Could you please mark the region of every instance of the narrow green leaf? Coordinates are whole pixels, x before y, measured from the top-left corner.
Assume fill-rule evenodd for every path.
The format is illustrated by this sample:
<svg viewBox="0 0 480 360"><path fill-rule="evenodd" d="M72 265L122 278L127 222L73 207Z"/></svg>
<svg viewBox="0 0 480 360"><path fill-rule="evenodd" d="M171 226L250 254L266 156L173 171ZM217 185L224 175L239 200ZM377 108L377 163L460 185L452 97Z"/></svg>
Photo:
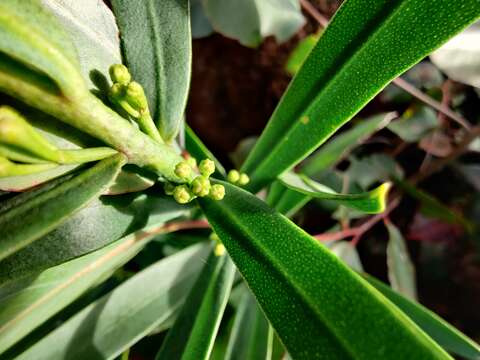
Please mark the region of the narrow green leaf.
<svg viewBox="0 0 480 360"><path fill-rule="evenodd" d="M380 281L368 275L364 274L366 280L403 311L419 326L446 350L472 360L480 359L480 346L437 315L431 311L419 304L402 296L391 289Z"/></svg>
<svg viewBox="0 0 480 360"><path fill-rule="evenodd" d="M119 196L104 196L94 200L87 206L72 216L64 223L35 242L0 262L0 284L11 281L17 278L33 274L96 250L107 245L120 238L146 227L156 226L183 215L187 215L190 210L188 206L178 204L170 197L158 194L154 191L150 191L145 194L131 194ZM8 202L0 203L0 206L19 206L13 202L15 198ZM27 197L30 193L23 193L22 197Z"/></svg>
<svg viewBox="0 0 480 360"><path fill-rule="evenodd" d="M340 194L329 188L328 187L316 182L305 176L289 172L282 175L279 179L284 185L293 190L315 198L335 201L345 206L367 213L381 213L385 208L386 197L391 184L389 183L385 183L374 189L368 192L356 194Z"/></svg>
<svg viewBox="0 0 480 360"><path fill-rule="evenodd" d="M172 256L163 259L134 276L101 298L95 301L19 356L17 359L80 359L113 359L161 324L169 319L170 315L182 304L203 264L204 259L207 254L207 248L203 243L188 248Z"/></svg>
<svg viewBox="0 0 480 360"><path fill-rule="evenodd" d="M42 0L42 5L52 13L62 24L72 41L78 56L81 72L85 81L91 86L99 87L103 91L108 90L103 88L108 82L108 70L111 65L117 63L121 63L120 46L120 42L118 36L118 30L113 14L104 2L100 2L96 0L84 0L80 1L72 0Z"/></svg>
<svg viewBox="0 0 480 360"><path fill-rule="evenodd" d="M308 176L314 176L336 164L350 152L360 143L377 131L384 127L395 117L395 113L389 113L373 116L372 118L361 121L350 129L336 136L331 139L315 153L302 164L301 171ZM277 211L288 216L292 216L311 199L310 197L288 189L282 186L283 190L282 195L277 199L275 203L268 203L273 205Z"/></svg>
<svg viewBox="0 0 480 360"><path fill-rule="evenodd" d="M248 289L245 289L240 300L240 304L237 311L231 332L225 357L224 360L242 360L246 359L253 360L270 360L272 356L273 335L273 331L253 296Z"/></svg>
<svg viewBox="0 0 480 360"><path fill-rule="evenodd" d="M199 161L200 161L206 158L210 159L215 162L216 171L215 171L214 175L223 179L226 177L226 172L223 166L203 143L193 131L186 123L185 125L185 147L188 152Z"/></svg>
<svg viewBox="0 0 480 360"><path fill-rule="evenodd" d="M480 3L476 0L466 0L461 3L444 0L424 0L372 1L367 7L363 0L346 0L334 17L285 93L257 144L242 168L252 178L248 188L257 191L304 158L327 139L340 127L354 116L358 111L393 79L416 63L480 16ZM411 32L404 29L416 29Z"/></svg>
<svg viewBox="0 0 480 360"><path fill-rule="evenodd" d="M34 241L47 234L66 221L71 215L79 210L103 192L111 183L127 160L124 155L118 154L102 161L93 167L66 181L56 187L31 198L27 201L0 214L0 261L28 245Z"/></svg>
<svg viewBox="0 0 480 360"><path fill-rule="evenodd" d="M387 222L386 225L389 236L386 253L387 254L388 274L389 280L394 290L407 297L414 300L417 299L415 268L410 258L404 238L396 226L390 222Z"/></svg>
<svg viewBox="0 0 480 360"><path fill-rule="evenodd" d="M394 121L388 125L388 129L392 131L402 139L408 142L416 142L420 140L433 130L439 127L440 123L437 116L436 112L427 106L423 106L418 109L406 111L399 120Z"/></svg>
<svg viewBox="0 0 480 360"><path fill-rule="evenodd" d="M155 184L154 180L148 177L142 175L135 172L123 169L117 176L114 181L109 188L104 194L107 195L117 195L122 194L142 191L147 189L151 187Z"/></svg>
<svg viewBox="0 0 480 360"><path fill-rule="evenodd" d="M305 21L301 12L298 0L278 0L274 2L261 0L246 0L242 1L232 0L203 0L205 12L215 30L229 37L236 39L241 43L246 46L254 47L259 45L265 37L274 36L280 42L285 41L297 32L299 28L303 25Z"/></svg>
<svg viewBox="0 0 480 360"><path fill-rule="evenodd" d="M291 355L297 359L327 358L332 359L375 359L387 356L391 359L421 358L430 359L445 359L449 356L412 322L377 291L346 266L327 249L287 219L270 208L255 196L228 183L220 182L226 189L226 197L221 201L200 198L199 202L213 228L220 238L257 299L267 317Z"/></svg>
<svg viewBox="0 0 480 360"><path fill-rule="evenodd" d="M72 302L88 289L111 274L116 269L123 265L140 251L147 242L160 233L168 230L156 227L147 228L123 238L100 250L46 270L39 275L26 277L0 286L0 354L52 316Z"/></svg>
<svg viewBox="0 0 480 360"><path fill-rule="evenodd" d="M310 34L300 41L298 44L290 54L285 67L286 71L292 76L296 74L299 70L311 51L315 46L318 40L321 35L319 34Z"/></svg>
<svg viewBox="0 0 480 360"><path fill-rule="evenodd" d="M26 64L32 69L39 70L53 79L63 93L69 96L83 92L85 88L84 81L77 70L78 66L76 51L67 34L54 16L42 6L38 0L25 1L13 0L5 0L0 3L0 51L14 59Z"/></svg>
<svg viewBox="0 0 480 360"><path fill-rule="evenodd" d="M315 175L322 171L327 169L337 163L363 141L367 139L373 134L388 125L397 115L393 112L389 113L376 115L366 120L361 120L351 128L341 133L334 137L323 146L314 154L304 162L301 167L302 172L309 176Z"/></svg>
<svg viewBox="0 0 480 360"><path fill-rule="evenodd" d="M474 225L460 214L452 210L434 197L408 182L400 179L395 179L395 184L409 195L414 198L420 201L422 205L421 211L427 216L451 223L456 223L461 225L469 231L473 231Z"/></svg>
<svg viewBox="0 0 480 360"><path fill-rule="evenodd" d="M164 140L171 141L177 134L182 122L190 83L191 51L190 9L188 0L146 0L139 2L133 2L129 0L113 0L112 3L119 27L125 60L132 74L133 78L143 86L148 99L153 118L157 125Z"/></svg>
<svg viewBox="0 0 480 360"><path fill-rule="evenodd" d="M235 273L235 267L227 255L218 256L212 252L196 282L191 290L177 319L164 341L156 359L180 359L185 360L189 359L196 360L209 358L230 293Z"/></svg>

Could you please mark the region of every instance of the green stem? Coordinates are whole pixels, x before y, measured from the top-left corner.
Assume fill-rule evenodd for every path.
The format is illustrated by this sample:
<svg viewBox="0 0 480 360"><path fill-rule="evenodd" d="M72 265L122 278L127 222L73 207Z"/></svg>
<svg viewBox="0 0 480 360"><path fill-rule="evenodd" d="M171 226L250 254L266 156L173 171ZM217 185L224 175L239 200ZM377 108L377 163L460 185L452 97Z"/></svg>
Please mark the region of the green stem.
<svg viewBox="0 0 480 360"><path fill-rule="evenodd" d="M163 139L161 138L160 134L153 121L148 111L145 112L140 114L140 117L136 119L138 123L141 130L148 135L153 139L158 142L160 143L164 143Z"/></svg>
<svg viewBox="0 0 480 360"><path fill-rule="evenodd" d="M129 122L107 107L98 99L88 91L81 93L77 92L75 98L66 98L55 92L46 90L46 87L34 82L24 80L25 76L10 67L0 66L0 89L12 96L20 99L28 104L41 110L101 140L110 146L127 156L129 163L148 168L162 175L169 180L177 182L183 182L174 173L175 165L184 159L170 146L157 142L133 126Z"/></svg>

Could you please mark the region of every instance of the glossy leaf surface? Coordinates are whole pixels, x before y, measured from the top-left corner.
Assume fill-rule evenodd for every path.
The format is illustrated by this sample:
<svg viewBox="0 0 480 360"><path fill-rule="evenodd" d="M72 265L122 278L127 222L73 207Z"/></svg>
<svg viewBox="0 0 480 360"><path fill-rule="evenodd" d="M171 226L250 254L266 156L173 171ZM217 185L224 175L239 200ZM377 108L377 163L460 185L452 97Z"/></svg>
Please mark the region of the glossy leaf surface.
<svg viewBox="0 0 480 360"><path fill-rule="evenodd" d="M226 187L226 196L222 201L198 200L213 228L220 238L260 304L267 317L291 355L296 359L337 358L374 359L388 354L390 359L420 358L433 359L443 359L449 356L394 306L339 260L327 249L287 219L270 208L255 196L228 183L220 182Z"/></svg>
<svg viewBox="0 0 480 360"><path fill-rule="evenodd" d="M245 163L242 170L251 175L250 190L257 191L304 158L327 139L341 126L350 119L370 100L393 79L413 65L480 16L480 3L475 0L465 0L462 4L445 0L434 0L372 1L367 7L363 0L347 0L339 9L282 98L257 144Z"/></svg>
<svg viewBox="0 0 480 360"><path fill-rule="evenodd" d="M179 131L183 118L190 83L191 51L190 10L188 0L147 0L139 2L133 2L129 0L113 0L112 3L121 34L122 45L126 63L135 81L139 82L144 88L149 102L150 110L164 140L171 141Z"/></svg>
<svg viewBox="0 0 480 360"><path fill-rule="evenodd" d="M282 183L290 189L309 196L325 200L331 200L351 208L367 213L377 213L382 212L385 208L386 197L390 187L390 183L385 183L376 188L375 189L365 193L353 194L340 194L325 186L303 175L298 175L290 172L284 174L279 178Z"/></svg>
<svg viewBox="0 0 480 360"><path fill-rule="evenodd" d="M57 186L46 191L38 191L37 195L25 194L23 201L16 199L18 204L0 213L0 258L2 260L28 245L34 241L47 234L66 221L73 214L102 193L109 186L124 164L126 160L124 155L119 154L104 160Z"/></svg>
<svg viewBox="0 0 480 360"><path fill-rule="evenodd" d="M18 357L18 359L103 359L110 359L114 358L164 322L168 320L170 316L181 305L201 268L207 255L205 244L200 244L188 248L172 256L163 259L134 276L101 298L95 301Z"/></svg>
<svg viewBox="0 0 480 360"><path fill-rule="evenodd" d="M208 359L210 355L230 293L235 273L235 267L227 255L217 256L212 252L193 287L188 295L184 305L173 326L164 341L156 359L172 359L193 360Z"/></svg>
<svg viewBox="0 0 480 360"><path fill-rule="evenodd" d="M419 304L400 295L378 280L370 276L364 275L367 280L385 296L403 311L419 326L445 349L468 359L478 359L480 356L480 346L437 315L431 311Z"/></svg>

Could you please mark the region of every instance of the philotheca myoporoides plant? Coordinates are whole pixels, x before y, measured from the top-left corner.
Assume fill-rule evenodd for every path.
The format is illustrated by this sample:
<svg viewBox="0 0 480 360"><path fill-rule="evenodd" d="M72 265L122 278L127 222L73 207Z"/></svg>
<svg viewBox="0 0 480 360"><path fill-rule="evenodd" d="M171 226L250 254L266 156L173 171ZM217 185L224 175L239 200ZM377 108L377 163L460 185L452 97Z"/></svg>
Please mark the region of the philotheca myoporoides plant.
<svg viewBox="0 0 480 360"><path fill-rule="evenodd" d="M124 353L140 339L153 332L169 330L158 349L157 359L196 359L209 358L233 284L240 300L225 357L264 358L271 356L273 330L292 358L424 359L450 358L447 351L473 358L480 354L479 346L416 303L402 297L376 281L354 271L276 209L281 196L327 199L366 213L382 213L390 183L361 194L339 194L304 175L291 171L349 120L388 83L479 17L480 3L476 0L457 2L443 0L345 1L292 81L263 132L240 169L227 172L183 121L190 79L191 41L188 0L112 1L113 15L105 4L87 0L82 11L75 2L2 0L0 4L0 88L2 94L0 113L0 315L0 352L9 359L112 358ZM203 240L156 261L141 271L118 282L113 290L96 296L88 306L74 301L129 261L154 238L177 230L207 226L206 219L213 232ZM58 325L49 320L72 304L75 314ZM269 190L265 201L254 195L263 189ZM214 1L205 1L211 10Z"/></svg>

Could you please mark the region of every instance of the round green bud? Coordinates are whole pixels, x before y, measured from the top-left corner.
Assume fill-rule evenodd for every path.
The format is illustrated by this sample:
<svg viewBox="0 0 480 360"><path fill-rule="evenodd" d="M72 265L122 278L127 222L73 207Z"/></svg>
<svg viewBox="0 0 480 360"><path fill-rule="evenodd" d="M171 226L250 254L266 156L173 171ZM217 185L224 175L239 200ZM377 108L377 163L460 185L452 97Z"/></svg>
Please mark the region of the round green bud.
<svg viewBox="0 0 480 360"><path fill-rule="evenodd" d="M201 174L205 176L206 177L208 177L215 172L215 164L212 160L208 159L205 159L201 161L198 167Z"/></svg>
<svg viewBox="0 0 480 360"><path fill-rule="evenodd" d="M189 156L186 161L187 161L187 162L192 168L196 168L197 167L197 163L196 158L195 158L191 156Z"/></svg>
<svg viewBox="0 0 480 360"><path fill-rule="evenodd" d="M245 185L249 183L250 179L248 175L244 173L243 172L240 176L239 180L238 181L239 185Z"/></svg>
<svg viewBox="0 0 480 360"><path fill-rule="evenodd" d="M219 257L225 254L225 250L226 250L223 244L222 243L218 243L215 245L214 252L215 256Z"/></svg>
<svg viewBox="0 0 480 360"><path fill-rule="evenodd" d="M211 186L211 187L209 195L212 199L217 200L221 200L224 198L225 194L225 189L223 185L217 184L215 184Z"/></svg>
<svg viewBox="0 0 480 360"><path fill-rule="evenodd" d="M203 176L198 176L192 181L191 186L192 193L200 197L203 197L208 195L210 191L211 185L209 179Z"/></svg>
<svg viewBox="0 0 480 360"><path fill-rule="evenodd" d="M111 78L114 83L118 83L120 84L127 85L131 80L131 76L127 68L127 67L122 64L115 64L110 67L109 72Z"/></svg>
<svg viewBox="0 0 480 360"><path fill-rule="evenodd" d="M111 87L109 91L109 97L115 100L119 99L124 96L124 91L125 89L123 85L118 83L114 83Z"/></svg>
<svg viewBox="0 0 480 360"><path fill-rule="evenodd" d="M184 180L187 180L190 176L192 172L192 168L191 167L186 161L182 161L177 164L174 171L176 175L180 178Z"/></svg>
<svg viewBox="0 0 480 360"><path fill-rule="evenodd" d="M183 185L178 185L180 186L176 186L173 192L173 196L176 201L180 204L184 204L188 203L191 199L192 198L189 190L187 186Z"/></svg>
<svg viewBox="0 0 480 360"><path fill-rule="evenodd" d="M238 182L240 177L240 173L236 170L233 169L229 171L227 175L227 179L229 182L234 184L234 183Z"/></svg>
<svg viewBox="0 0 480 360"><path fill-rule="evenodd" d="M175 189L175 185L171 184L173 183L166 182L164 185L164 190L166 195L173 195Z"/></svg>
<svg viewBox="0 0 480 360"><path fill-rule="evenodd" d="M139 83L133 81L128 84L126 91L125 97L128 102L134 109L139 110L143 110L148 108L148 104L143 88Z"/></svg>
<svg viewBox="0 0 480 360"><path fill-rule="evenodd" d="M220 242L220 239L218 235L214 232L212 232L209 237L209 239L213 241Z"/></svg>

